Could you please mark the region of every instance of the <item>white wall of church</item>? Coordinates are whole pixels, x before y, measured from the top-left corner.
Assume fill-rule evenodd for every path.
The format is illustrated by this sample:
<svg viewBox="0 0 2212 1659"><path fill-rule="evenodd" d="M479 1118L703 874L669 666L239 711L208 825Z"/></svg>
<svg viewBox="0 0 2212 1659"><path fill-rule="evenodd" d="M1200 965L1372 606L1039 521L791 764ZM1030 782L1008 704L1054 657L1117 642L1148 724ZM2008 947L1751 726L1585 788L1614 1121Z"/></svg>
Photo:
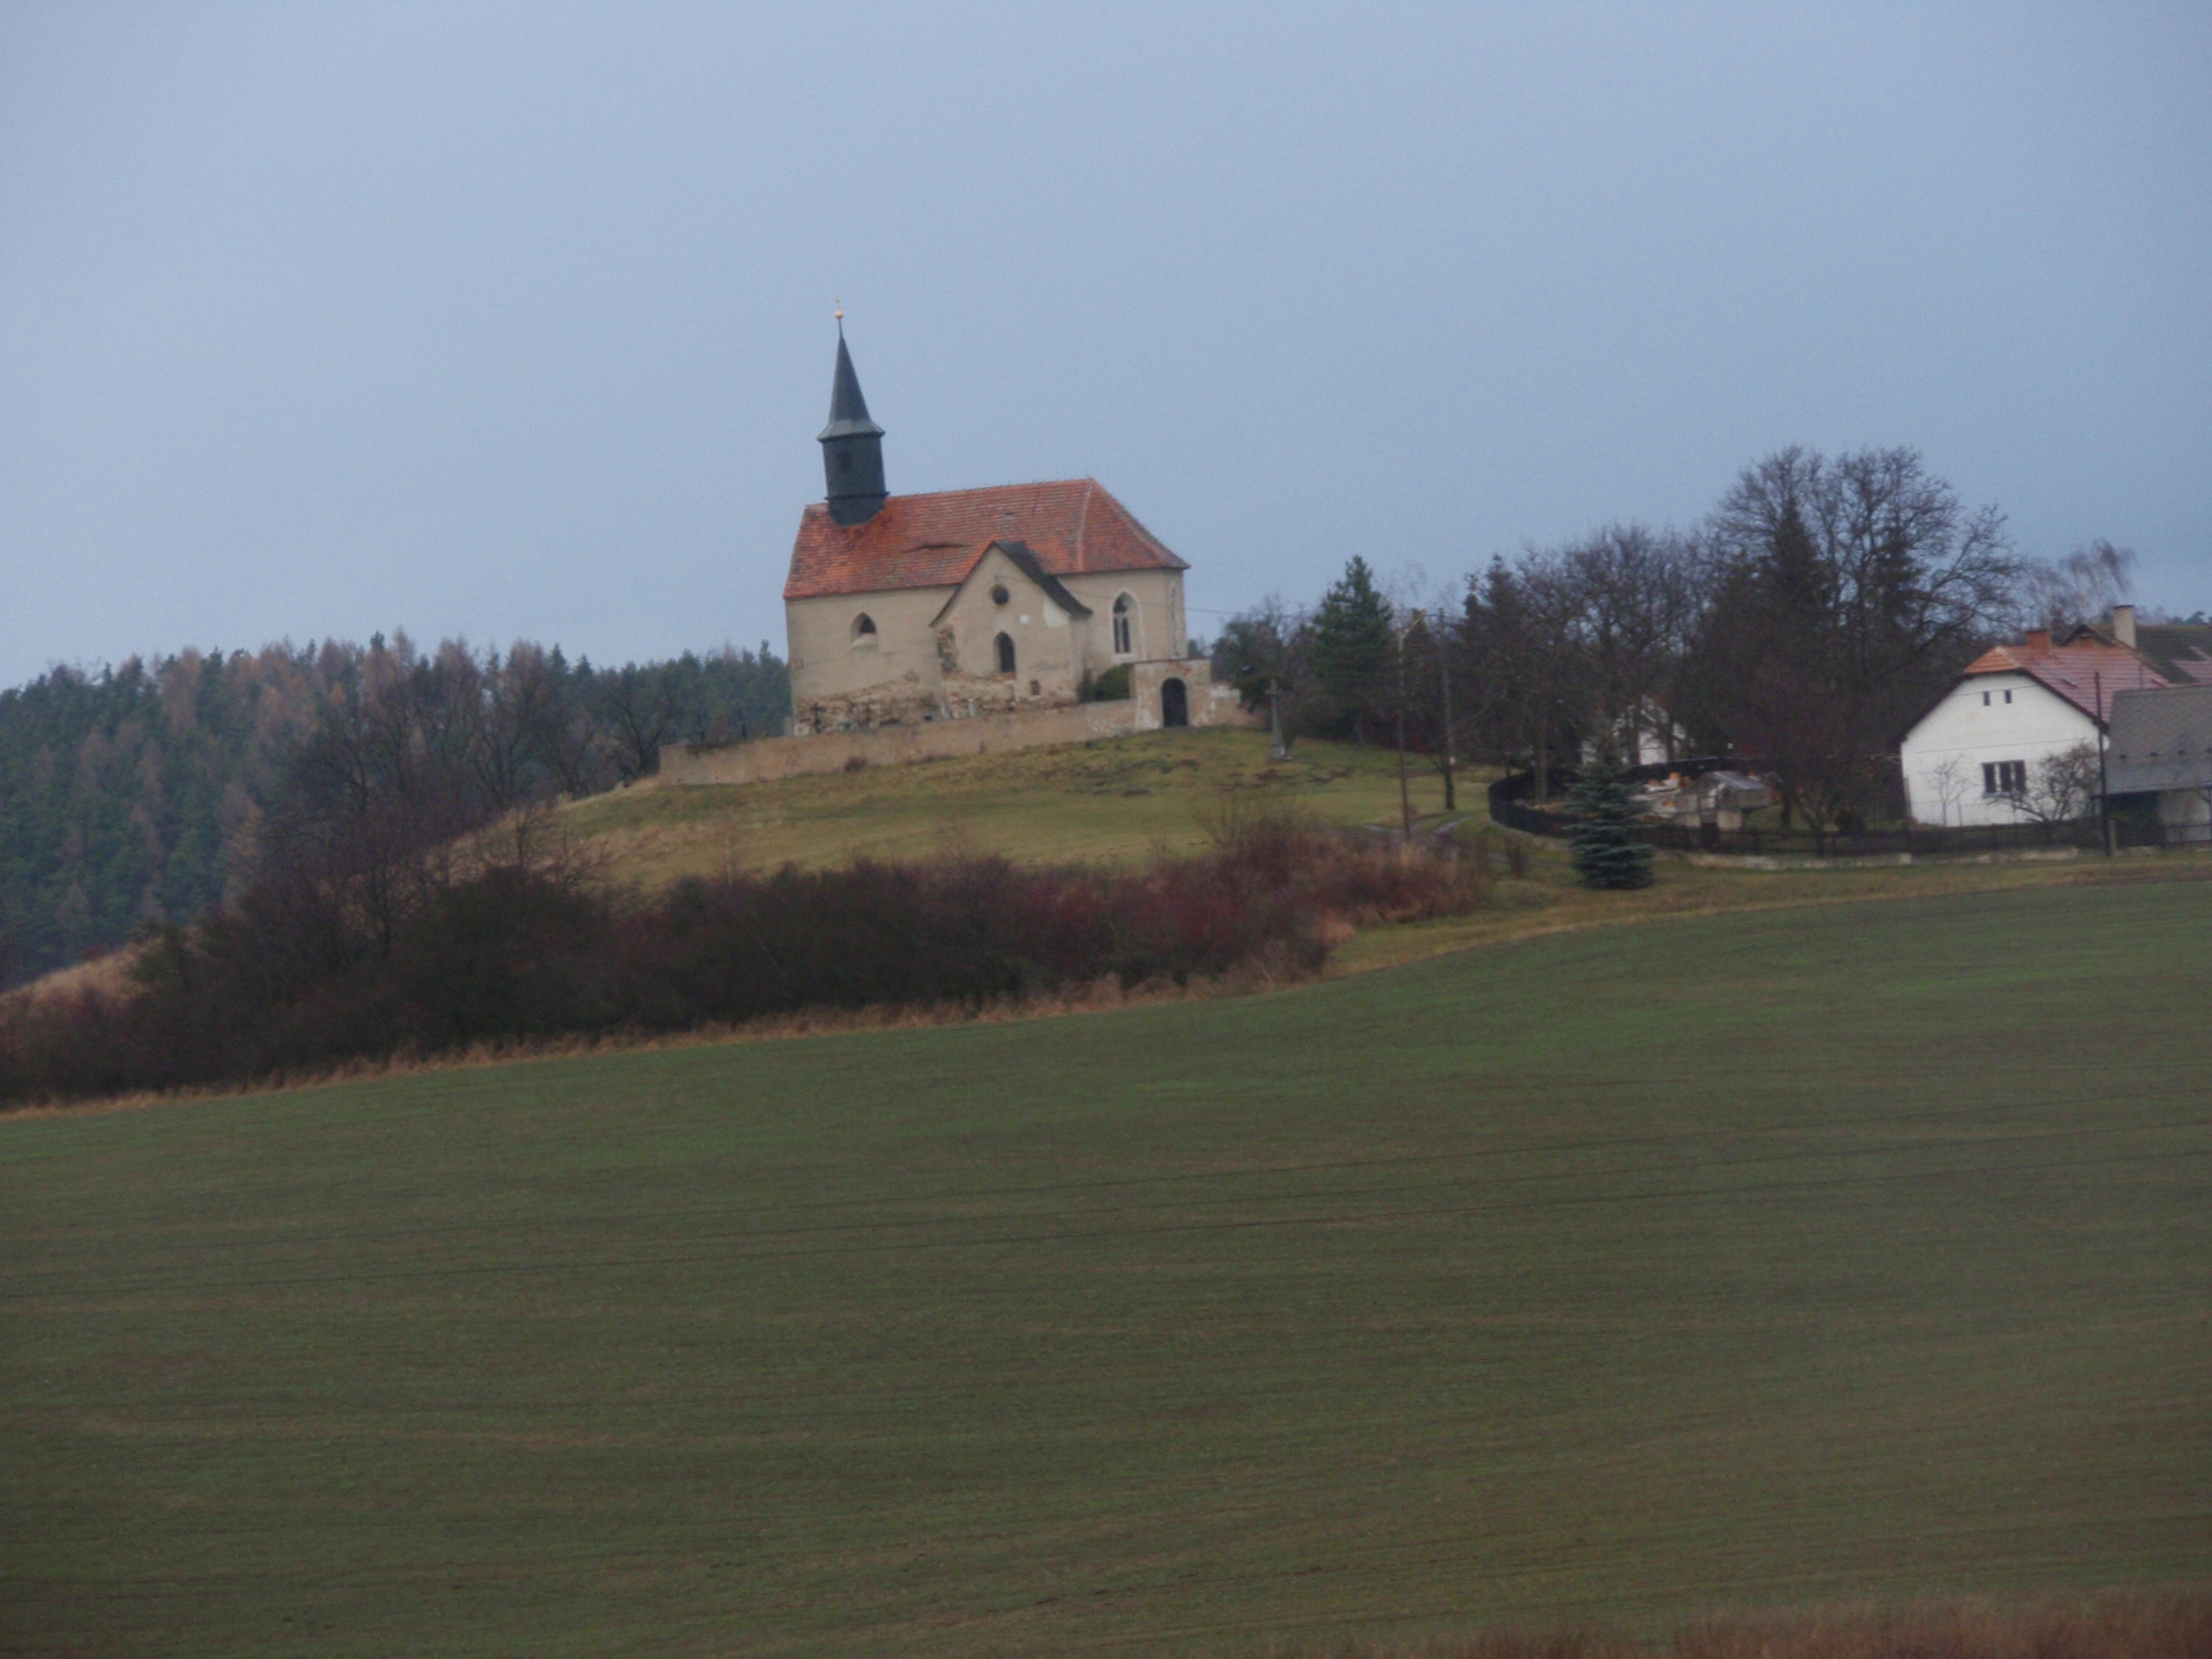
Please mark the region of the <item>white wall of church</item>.
<svg viewBox="0 0 2212 1659"><path fill-rule="evenodd" d="M1187 646L1182 598L1182 572L1171 570L1139 570L1062 577L1062 585L1092 612L1085 625L1089 663L1094 674L1120 661L1181 658ZM1126 592L1134 603L1130 653L1115 652L1112 629L1114 602Z"/></svg>
<svg viewBox="0 0 2212 1659"><path fill-rule="evenodd" d="M802 717L810 702L842 698L880 686L909 688L915 695L927 695L936 687L939 675L932 623L952 589L936 587L821 597L786 602L788 652L795 711ZM855 633L856 623L864 614L876 624L872 636Z"/></svg>
<svg viewBox="0 0 2212 1659"><path fill-rule="evenodd" d="M1055 605L1026 573L994 547L987 552L962 586L938 627L951 630L957 675L988 678L999 674L996 640L1003 634L1014 645L1015 669L1012 678L1018 698L1073 699L1085 667L1084 622ZM1003 592L1007 599L1003 605L993 595Z"/></svg>
<svg viewBox="0 0 2212 1659"><path fill-rule="evenodd" d="M1181 572L1152 569L1064 578L1065 587L1092 612L1087 618L1067 612L1006 555L992 548L958 587L915 588L789 600L786 606L795 730L991 711L1074 701L1085 679L1119 663L1179 658L1185 641ZM1125 596L1131 601L1129 651L1115 651L1114 602ZM1000 672L997 641L1002 634L1012 642L1016 668L1011 676Z"/></svg>

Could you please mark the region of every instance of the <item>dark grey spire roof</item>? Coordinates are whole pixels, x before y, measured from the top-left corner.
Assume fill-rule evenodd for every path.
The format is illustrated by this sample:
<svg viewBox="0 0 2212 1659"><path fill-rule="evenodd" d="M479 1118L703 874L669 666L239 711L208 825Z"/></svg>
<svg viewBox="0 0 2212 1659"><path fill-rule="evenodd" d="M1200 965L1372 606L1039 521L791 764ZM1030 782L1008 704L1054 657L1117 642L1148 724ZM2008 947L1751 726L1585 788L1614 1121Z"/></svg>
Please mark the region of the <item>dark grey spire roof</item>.
<svg viewBox="0 0 2212 1659"><path fill-rule="evenodd" d="M881 436L884 429L872 421L840 326L830 424L817 435L820 441L846 436Z"/></svg>

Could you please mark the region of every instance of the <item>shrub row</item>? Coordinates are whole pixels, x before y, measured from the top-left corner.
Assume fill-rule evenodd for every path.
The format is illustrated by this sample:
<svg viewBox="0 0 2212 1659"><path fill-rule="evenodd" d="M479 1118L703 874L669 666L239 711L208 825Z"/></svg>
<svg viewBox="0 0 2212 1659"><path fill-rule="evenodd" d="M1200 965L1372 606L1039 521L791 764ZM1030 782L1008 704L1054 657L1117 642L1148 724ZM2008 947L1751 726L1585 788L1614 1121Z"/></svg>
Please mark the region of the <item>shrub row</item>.
<svg viewBox="0 0 2212 1659"><path fill-rule="evenodd" d="M83 985L0 1004L0 1100L80 1097L257 1079L368 1058L433 1054L489 1041L580 1033L667 1032L806 1010L997 1001L1115 979L1125 987L1260 968L1283 978L1312 973L1325 962L1331 934L1348 925L1456 913L1481 902L1487 866L1358 843L1281 820L1231 824L1212 852L1126 872L1085 866L1026 868L989 856L689 880L652 899L623 898L543 859L496 865L447 882L411 906L396 927L374 928L313 880L277 875L189 930L168 929L144 939L127 985Z"/></svg>
<svg viewBox="0 0 2212 1659"><path fill-rule="evenodd" d="M1432 1637L1416 1644L1348 1640L1322 1647L1288 1646L1269 1650L1285 1659L2204 1659L2212 1653L2212 1595L2192 1589L2174 1591L2143 1591L2019 1605L1971 1601L1888 1606L1848 1605L1787 1618L1713 1618L1658 1638L1584 1629L1545 1633L1500 1632L1456 1638Z"/></svg>

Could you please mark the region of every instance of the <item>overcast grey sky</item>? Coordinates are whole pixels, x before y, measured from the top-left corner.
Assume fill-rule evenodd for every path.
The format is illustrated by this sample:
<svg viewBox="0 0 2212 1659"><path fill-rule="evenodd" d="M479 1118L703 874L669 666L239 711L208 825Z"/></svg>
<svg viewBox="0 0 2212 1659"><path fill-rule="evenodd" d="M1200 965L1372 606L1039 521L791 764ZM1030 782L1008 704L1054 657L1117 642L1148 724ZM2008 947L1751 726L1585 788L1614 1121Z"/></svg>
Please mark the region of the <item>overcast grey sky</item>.
<svg viewBox="0 0 2212 1659"><path fill-rule="evenodd" d="M2186 611L2212 604L2212 6L2099 6L929 7L43 6L15 0L0 24L0 682L132 653L387 631L555 641L599 660L783 639L779 589L799 510L816 495L839 294L896 492L1092 474L1189 560L1195 623L1274 590L1310 597L1353 552L1443 576L1620 518L1692 520L1753 457L1783 445L1913 444L1972 501L2001 502L2025 551L2048 556L2101 535L2139 550L2139 597Z"/></svg>

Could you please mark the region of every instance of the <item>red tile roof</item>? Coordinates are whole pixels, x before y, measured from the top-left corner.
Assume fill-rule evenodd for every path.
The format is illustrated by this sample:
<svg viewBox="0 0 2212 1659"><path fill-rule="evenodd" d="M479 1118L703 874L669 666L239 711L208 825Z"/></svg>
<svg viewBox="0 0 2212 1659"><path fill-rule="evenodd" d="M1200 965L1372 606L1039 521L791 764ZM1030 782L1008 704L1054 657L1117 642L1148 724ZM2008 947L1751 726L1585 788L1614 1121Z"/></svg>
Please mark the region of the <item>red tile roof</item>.
<svg viewBox="0 0 2212 1659"><path fill-rule="evenodd" d="M895 589L955 586L964 580L992 542L1024 542L1045 569L1056 577L1135 569L1183 569L1188 568L1095 480L1082 479L891 497L874 517L860 526L839 526L818 501L805 507L795 542L784 598L791 599Z"/></svg>
<svg viewBox="0 0 2212 1659"><path fill-rule="evenodd" d="M2159 688L2169 684L2142 656L2084 628L2057 642L2049 634L2032 635L2026 642L1994 647L1966 667L1966 676L2024 672L2099 721L2109 721L2112 696L2118 691Z"/></svg>

